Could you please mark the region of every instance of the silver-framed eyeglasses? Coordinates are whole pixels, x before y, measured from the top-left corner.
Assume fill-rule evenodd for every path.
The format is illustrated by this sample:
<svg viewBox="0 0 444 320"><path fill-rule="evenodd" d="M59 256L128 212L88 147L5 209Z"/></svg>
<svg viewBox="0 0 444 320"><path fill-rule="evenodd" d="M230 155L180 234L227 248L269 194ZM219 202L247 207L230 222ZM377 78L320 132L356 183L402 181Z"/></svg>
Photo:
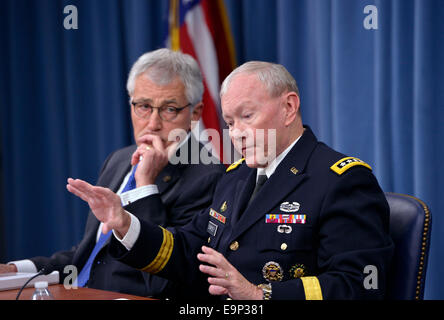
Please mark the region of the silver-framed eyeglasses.
<svg viewBox="0 0 444 320"><path fill-rule="evenodd" d="M182 107L177 107L173 105L169 104L164 105L159 107L154 107L145 102L135 103L137 102L131 102L135 113L138 117L142 118L147 119L153 114L155 108L156 109L161 120L166 121L173 121L178 115L182 110L192 105L191 102Z"/></svg>

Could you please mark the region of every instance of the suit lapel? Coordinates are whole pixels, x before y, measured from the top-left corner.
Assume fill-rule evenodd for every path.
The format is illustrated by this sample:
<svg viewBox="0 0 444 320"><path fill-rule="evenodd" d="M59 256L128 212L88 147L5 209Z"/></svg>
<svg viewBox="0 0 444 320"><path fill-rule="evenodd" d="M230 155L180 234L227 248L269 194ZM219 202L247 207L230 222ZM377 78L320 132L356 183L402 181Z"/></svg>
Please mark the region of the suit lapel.
<svg viewBox="0 0 444 320"><path fill-rule="evenodd" d="M169 163L168 163L166 167L160 172L156 179L155 183L157 186L160 194L163 195L170 187L174 185L176 181L180 178L181 173L180 169L182 165L173 165Z"/></svg>
<svg viewBox="0 0 444 320"><path fill-rule="evenodd" d="M127 174L131 169L131 156L136 149L135 144L134 147L129 149L127 153L122 156L122 160L111 170L106 171L109 176L109 182L107 183L108 177L105 177L105 183L102 185L110 189L114 192L117 193L124 179Z"/></svg>
<svg viewBox="0 0 444 320"><path fill-rule="evenodd" d="M156 179L155 183L158 187L159 192L162 196L171 186L175 185L175 182L181 177L182 171L187 165L192 163L192 155L193 147L198 146L199 154L202 146L194 137L191 133L188 139L176 152L177 159L182 159L180 156L182 152L185 152L187 163L180 163L172 165L169 161L165 168L161 171Z"/></svg>
<svg viewBox="0 0 444 320"><path fill-rule="evenodd" d="M265 219L265 214L269 213L275 207L300 185L308 176L305 172L305 166L312 152L317 144L317 140L311 131L307 126L306 130L301 138L277 167L274 173L263 186L250 205L246 208L239 221L234 228L231 239L235 239L240 235L247 230L260 219Z"/></svg>
<svg viewBox="0 0 444 320"><path fill-rule="evenodd" d="M238 180L235 190L235 196L233 204L233 209L231 213L231 221L232 223L235 219L235 223L239 221L238 218L240 214L241 216L244 211L252 193L255 185L257 170L251 170L245 180Z"/></svg>

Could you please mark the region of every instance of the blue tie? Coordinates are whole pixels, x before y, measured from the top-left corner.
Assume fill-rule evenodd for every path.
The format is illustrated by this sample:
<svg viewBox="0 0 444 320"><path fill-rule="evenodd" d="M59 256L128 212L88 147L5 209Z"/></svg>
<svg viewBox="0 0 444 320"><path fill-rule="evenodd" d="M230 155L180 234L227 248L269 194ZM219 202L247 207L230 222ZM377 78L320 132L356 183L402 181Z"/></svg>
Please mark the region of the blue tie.
<svg viewBox="0 0 444 320"><path fill-rule="evenodd" d="M102 248L104 244L109 238L112 232L111 230L105 234L101 233L99 239L96 244L87 261L77 278L77 283L79 287L84 287L87 283L89 279L90 275L91 268L95 258L98 253ZM136 188L135 173L137 167L137 163L133 169L127 183L121 192L123 193Z"/></svg>
<svg viewBox="0 0 444 320"><path fill-rule="evenodd" d="M135 189L136 187L135 172L137 168L138 164L136 164L133 168L133 169L127 183L121 192L122 193Z"/></svg>

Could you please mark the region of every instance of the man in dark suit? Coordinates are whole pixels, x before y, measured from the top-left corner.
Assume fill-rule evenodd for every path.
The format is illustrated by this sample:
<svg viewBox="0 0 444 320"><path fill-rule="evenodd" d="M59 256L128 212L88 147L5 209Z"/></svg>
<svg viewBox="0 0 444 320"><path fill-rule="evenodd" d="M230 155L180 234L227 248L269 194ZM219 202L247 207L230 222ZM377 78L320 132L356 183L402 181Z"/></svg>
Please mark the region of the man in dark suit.
<svg viewBox="0 0 444 320"><path fill-rule="evenodd" d="M191 149L207 152L190 132L192 123L199 120L202 110L202 102L203 86L201 73L195 60L191 56L165 49L160 49L143 55L135 62L128 77L127 88L130 97L132 122L136 144L113 152L104 162L97 182L98 186L104 187L120 195L119 205L137 216L140 221L147 221L164 226L176 226L185 224L198 212L210 204L215 186L225 167L214 157L208 165L200 163L191 164ZM88 218L84 236L81 242L70 250L55 253L50 257L35 257L27 260L17 261L0 267L4 271L35 272L50 263L60 272L63 283L64 266L75 265L79 271L78 285L144 296L161 297L172 294L174 286L167 280L141 272L111 258L107 253L110 234L90 211ZM177 156L186 160L174 165L167 160ZM153 193L158 196L153 203ZM89 205L94 210L94 203Z"/></svg>
<svg viewBox="0 0 444 320"><path fill-rule="evenodd" d="M387 272L393 251L393 244L388 234L389 220L389 206L369 165L354 157L348 157L319 142L309 127L303 125L300 110L299 92L294 79L283 66L264 62L249 62L236 69L222 84L221 97L223 116L228 126L234 147L245 157L229 167L217 187L211 205L183 227L168 229L143 221L136 225L137 217L108 202L93 212L114 234L110 247L110 254L125 263L141 270L181 282L188 287L189 293L206 296L213 295L241 299L377 299L384 298ZM75 182L81 192L89 193L95 187ZM377 272L370 275L365 272L370 267ZM111 199L115 198L111 191L106 193ZM133 241L122 241L130 236Z"/></svg>

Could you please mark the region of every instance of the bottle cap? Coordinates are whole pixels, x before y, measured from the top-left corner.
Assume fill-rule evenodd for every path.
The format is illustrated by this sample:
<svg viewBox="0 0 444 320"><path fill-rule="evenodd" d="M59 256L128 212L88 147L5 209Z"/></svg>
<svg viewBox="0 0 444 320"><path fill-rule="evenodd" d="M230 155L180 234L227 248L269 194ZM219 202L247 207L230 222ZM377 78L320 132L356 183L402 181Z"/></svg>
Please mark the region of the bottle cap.
<svg viewBox="0 0 444 320"><path fill-rule="evenodd" d="M39 282L35 282L34 286L36 289L40 289L47 288L48 286L48 282L46 281L37 281Z"/></svg>

